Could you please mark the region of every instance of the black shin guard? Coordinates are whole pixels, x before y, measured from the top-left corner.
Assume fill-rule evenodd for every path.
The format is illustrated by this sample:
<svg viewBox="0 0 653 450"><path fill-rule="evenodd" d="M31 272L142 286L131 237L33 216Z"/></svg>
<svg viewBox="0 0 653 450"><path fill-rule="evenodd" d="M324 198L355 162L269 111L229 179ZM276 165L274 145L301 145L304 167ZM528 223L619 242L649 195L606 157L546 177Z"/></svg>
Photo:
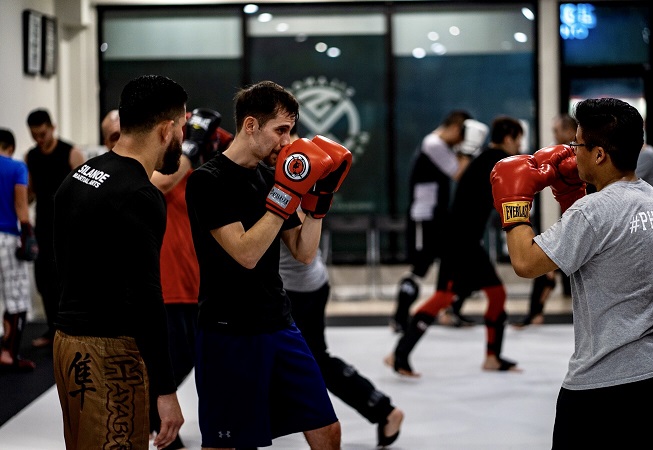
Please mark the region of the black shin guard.
<svg viewBox="0 0 653 450"><path fill-rule="evenodd" d="M488 353L493 354L500 358L505 324L507 317L505 311L502 311L498 318L494 321L487 318L485 320L485 324L488 329L488 336L487 347Z"/></svg>
<svg viewBox="0 0 653 450"><path fill-rule="evenodd" d="M544 307L543 294L547 288L553 290L556 285L555 278L551 279L546 274L536 277L533 283L533 287L530 298L530 308L529 317L531 318L542 313Z"/></svg>
<svg viewBox="0 0 653 450"><path fill-rule="evenodd" d="M327 389L344 402L356 410L371 423L379 423L385 420L394 408L391 404L390 398L376 388L368 379L364 377L351 365L336 357L329 356L317 361L323 375Z"/></svg>
<svg viewBox="0 0 653 450"><path fill-rule="evenodd" d="M399 287L399 291L396 308L393 318L396 330L398 331L405 331L408 327L410 308L419 295L419 285L413 277L407 276L400 281Z"/></svg>
<svg viewBox="0 0 653 450"><path fill-rule="evenodd" d="M412 319L406 331L397 344L394 354L395 358L394 365L395 370L397 371L401 369L412 372L408 360L409 355L426 330L434 321L435 317L425 313L417 313Z"/></svg>
<svg viewBox="0 0 653 450"><path fill-rule="evenodd" d="M3 317L5 332L1 345L1 348L9 352L13 360L16 361L18 357L22 336L26 319L26 312L23 312L15 314L9 314L6 310Z"/></svg>

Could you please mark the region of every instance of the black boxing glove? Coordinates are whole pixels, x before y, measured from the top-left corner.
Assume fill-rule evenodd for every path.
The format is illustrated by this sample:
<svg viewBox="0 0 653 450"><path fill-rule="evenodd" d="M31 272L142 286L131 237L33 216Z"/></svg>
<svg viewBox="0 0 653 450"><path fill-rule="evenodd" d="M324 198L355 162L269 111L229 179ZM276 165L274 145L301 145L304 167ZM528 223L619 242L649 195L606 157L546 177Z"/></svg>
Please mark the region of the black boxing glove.
<svg viewBox="0 0 653 450"><path fill-rule="evenodd" d="M16 250L15 255L19 260L28 261L35 261L39 252L38 246L33 229L30 223L26 222L21 222L21 245Z"/></svg>
<svg viewBox="0 0 653 450"><path fill-rule="evenodd" d="M186 123L185 130L185 139L182 145L182 153L189 158L194 165L199 161L200 155L211 142L212 137L219 126L221 121L221 115L216 111L206 108L195 108L192 112Z"/></svg>

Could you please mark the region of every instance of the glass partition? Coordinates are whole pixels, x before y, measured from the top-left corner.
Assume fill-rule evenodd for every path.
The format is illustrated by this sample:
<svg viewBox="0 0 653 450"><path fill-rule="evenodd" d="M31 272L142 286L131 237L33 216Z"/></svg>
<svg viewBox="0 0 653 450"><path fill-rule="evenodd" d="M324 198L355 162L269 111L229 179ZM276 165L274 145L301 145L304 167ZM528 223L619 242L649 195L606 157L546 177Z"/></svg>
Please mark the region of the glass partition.
<svg viewBox="0 0 653 450"><path fill-rule="evenodd" d="M118 106L120 93L124 85L132 78L146 74L157 74L167 76L181 84L189 94L188 111L201 106L214 109L223 115L222 126L233 133L235 127L232 116L232 100L235 89L242 83L242 48L240 8L134 8L128 9L110 9L103 11L100 32L100 65L101 105L102 115Z"/></svg>
<svg viewBox="0 0 653 450"><path fill-rule="evenodd" d="M326 9L318 8L294 9L262 7L257 13L250 16L247 23L248 64L252 81L269 79L288 87L300 101L299 133L303 137L311 138L317 133L342 143L353 152L354 161L346 181L335 196L331 213L375 214L388 212L387 193L388 115L387 87L386 26L383 10L374 7Z"/></svg>
<svg viewBox="0 0 653 450"><path fill-rule="evenodd" d="M399 211L404 211L408 201L408 179L411 156L425 135L432 131L452 109L466 109L478 120L490 125L495 116L506 114L521 120L530 131L525 151L535 151L536 135L536 75L534 6L529 3L482 6L421 6L399 7L393 17L393 55L396 77L396 93L393 117L396 134L396 149L395 164Z"/></svg>

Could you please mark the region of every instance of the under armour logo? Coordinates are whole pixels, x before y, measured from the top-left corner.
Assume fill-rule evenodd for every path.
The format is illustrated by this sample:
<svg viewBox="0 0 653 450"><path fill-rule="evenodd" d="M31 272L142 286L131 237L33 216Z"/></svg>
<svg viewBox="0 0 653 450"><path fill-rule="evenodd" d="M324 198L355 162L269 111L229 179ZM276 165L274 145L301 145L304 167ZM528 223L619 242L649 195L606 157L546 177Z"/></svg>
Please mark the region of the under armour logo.
<svg viewBox="0 0 653 450"><path fill-rule="evenodd" d="M219 438L224 438L222 437L229 438L231 437L230 432L231 431L222 432L224 431L218 431L218 434Z"/></svg>

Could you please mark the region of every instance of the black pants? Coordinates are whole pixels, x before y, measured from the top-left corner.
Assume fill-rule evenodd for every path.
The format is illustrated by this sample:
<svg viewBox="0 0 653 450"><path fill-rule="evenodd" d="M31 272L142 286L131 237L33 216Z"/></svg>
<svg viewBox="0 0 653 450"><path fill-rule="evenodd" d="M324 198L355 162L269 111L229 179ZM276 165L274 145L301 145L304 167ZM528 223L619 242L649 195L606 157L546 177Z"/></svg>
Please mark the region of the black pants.
<svg viewBox="0 0 653 450"><path fill-rule="evenodd" d="M603 449L616 448L632 450L652 448L650 427L653 422L653 409L650 402L653 397L653 378L642 381L604 388L584 390L569 390L561 387L557 402L555 423L553 433L553 450Z"/></svg>
<svg viewBox="0 0 653 450"><path fill-rule="evenodd" d="M55 331L54 322L58 313L61 290L55 263L54 254L51 252L41 250L41 244L39 241L39 255L34 264L34 269L35 283L38 291L41 297L47 322L48 328L44 336L53 339ZM45 243L43 248L47 248Z"/></svg>
<svg viewBox="0 0 653 450"><path fill-rule="evenodd" d="M325 309L330 290L329 284L325 283L321 288L312 292L300 292L286 291L292 303L292 315L298 328L302 333L320 368L328 390L357 411L371 423L378 423L383 422L394 408L389 397L376 389L374 385L366 378L361 375L355 368L344 361L329 354L325 337Z"/></svg>
<svg viewBox="0 0 653 450"><path fill-rule="evenodd" d="M195 346L197 331L198 304L165 304L167 317L170 354L176 386L179 387L195 366ZM150 395L150 431L160 431L160 419L158 413L156 395ZM184 447L179 434L176 439L165 450L175 450Z"/></svg>

